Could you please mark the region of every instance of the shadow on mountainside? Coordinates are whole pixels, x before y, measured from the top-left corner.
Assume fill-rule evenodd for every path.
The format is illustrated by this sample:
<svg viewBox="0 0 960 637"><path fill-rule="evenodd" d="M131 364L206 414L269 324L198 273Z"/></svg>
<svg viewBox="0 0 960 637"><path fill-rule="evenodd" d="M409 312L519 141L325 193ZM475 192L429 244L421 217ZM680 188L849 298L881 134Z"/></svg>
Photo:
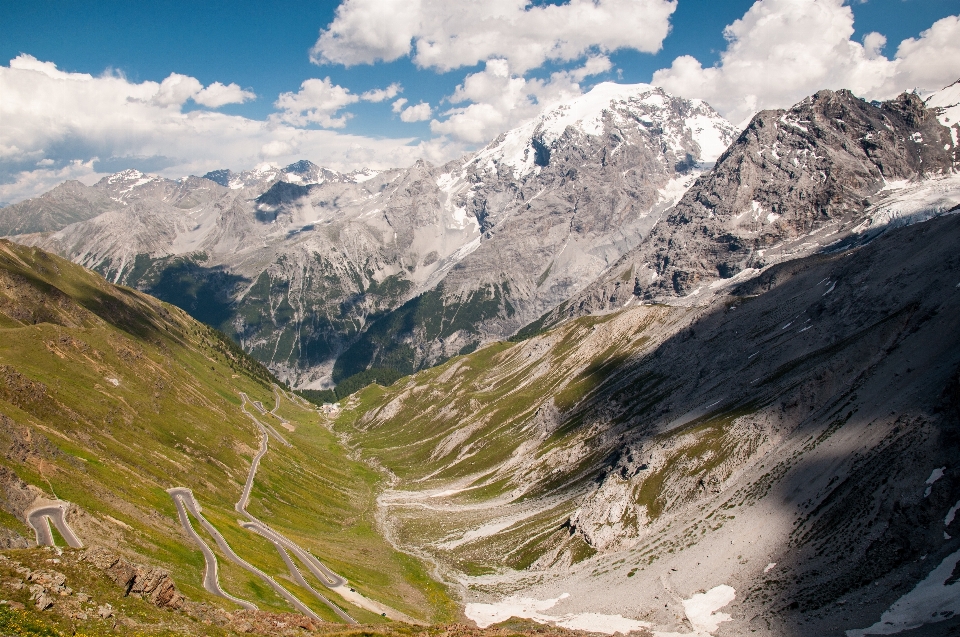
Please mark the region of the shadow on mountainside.
<svg viewBox="0 0 960 637"><path fill-rule="evenodd" d="M205 267L189 259L179 259L162 268L155 280L144 287L144 291L162 300L177 306L186 311L194 318L228 333L232 333L230 323L234 316L234 291L250 282L248 278L228 272L222 267Z"/></svg>
<svg viewBox="0 0 960 637"><path fill-rule="evenodd" d="M777 570L737 595L739 623L785 635L827 635L868 626L960 547L960 520L950 520L946 513L960 498L960 257L960 216L952 215L884 233L866 245L780 264L735 288L726 303L698 317L645 356L594 369L596 390L561 416L565 425L613 422L612 437L621 440L600 477L658 479L662 490L649 496L647 512L677 510L685 503L721 504L744 516L763 499L779 507L793 522L792 532L783 539ZM699 437L700 442L678 452L652 477L646 460L682 433ZM943 622L915 634L952 629ZM935 468L943 468L942 477L932 482Z"/></svg>

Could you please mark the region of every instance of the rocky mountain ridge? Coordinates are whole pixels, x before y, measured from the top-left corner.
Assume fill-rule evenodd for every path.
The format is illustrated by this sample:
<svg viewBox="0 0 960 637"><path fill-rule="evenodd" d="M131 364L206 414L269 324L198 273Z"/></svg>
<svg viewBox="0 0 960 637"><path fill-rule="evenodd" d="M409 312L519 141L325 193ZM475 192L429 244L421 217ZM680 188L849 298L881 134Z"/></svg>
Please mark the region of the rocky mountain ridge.
<svg viewBox="0 0 960 637"><path fill-rule="evenodd" d="M281 377L301 386L320 386L370 368L389 367L405 373L511 333L577 291L640 241L662 214L733 138L735 130L703 102L673 97L651 86L602 84L588 94L550 111L471 156L438 168L421 162L409 169L341 175L303 161L282 169L264 166L238 175L224 170L172 182L126 170L91 187L109 198L110 206L102 215L45 233L18 237L18 241L44 246L105 274L109 279L146 289L229 333Z"/></svg>
<svg viewBox="0 0 960 637"><path fill-rule="evenodd" d="M718 162L716 168L694 183L643 244L624 256L608 273L543 320L550 324L562 318L620 307L632 302L660 300L696 302L696 294L708 294L726 281L752 274L767 266L862 238L893 221L901 223L951 211L960 203L960 147L957 143L957 117L936 104L952 102L956 84L929 98L929 106L909 92L886 103L866 103L847 91L822 91L789 109L760 112Z"/></svg>

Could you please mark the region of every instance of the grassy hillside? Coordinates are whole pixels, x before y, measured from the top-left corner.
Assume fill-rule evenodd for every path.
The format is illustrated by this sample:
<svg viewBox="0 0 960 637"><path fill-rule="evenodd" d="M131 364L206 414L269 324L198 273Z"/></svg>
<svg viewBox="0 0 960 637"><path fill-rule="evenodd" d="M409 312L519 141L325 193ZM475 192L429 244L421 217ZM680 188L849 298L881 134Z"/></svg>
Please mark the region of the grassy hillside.
<svg viewBox="0 0 960 637"><path fill-rule="evenodd" d="M0 245L0 442L4 481L0 502L0 525L33 541L21 515L34 496L74 503L67 519L85 545L103 545L134 556L135 561L169 568L179 588L191 599L232 606L201 588L204 560L180 525L168 487L190 487L207 516L241 557L281 581L322 618L338 621L331 611L290 582L278 552L265 539L238 526L234 509L261 438L256 427L241 408L240 391L272 410L276 401L268 372L221 336L174 307L130 289L110 285L99 276L58 257L3 241ZM257 415L292 443L288 448L272 440L257 474L248 510L308 550L365 595L424 621L451 618L452 608L444 590L429 579L422 564L394 550L376 532L374 499L379 476L365 465L350 459L336 437L321 424L316 410L283 394L277 416ZM291 611L289 606L259 580L218 554L221 584L228 593L252 601L264 610ZM378 621L381 617L336 598L337 602L359 621ZM194 525L213 547L211 539L194 521Z"/></svg>

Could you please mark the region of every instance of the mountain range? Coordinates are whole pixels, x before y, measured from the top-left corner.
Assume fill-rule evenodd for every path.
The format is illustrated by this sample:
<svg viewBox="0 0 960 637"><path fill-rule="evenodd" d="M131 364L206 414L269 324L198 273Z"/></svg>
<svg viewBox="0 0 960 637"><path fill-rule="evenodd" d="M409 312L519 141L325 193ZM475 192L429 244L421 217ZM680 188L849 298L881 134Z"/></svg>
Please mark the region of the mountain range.
<svg viewBox="0 0 960 637"><path fill-rule="evenodd" d="M2 209L1 231L58 253L104 274L109 280L141 288L224 330L281 378L301 387L323 387L373 367L408 373L495 339L506 337L582 288L641 241L663 213L734 138L736 130L702 101L678 99L650 86L602 84L586 95L550 110L528 124L502 136L477 153L438 168L421 162L408 169L342 175L302 161L281 169L267 167L236 174L224 170L176 181L125 170L88 188L72 181L41 197Z"/></svg>
<svg viewBox="0 0 960 637"><path fill-rule="evenodd" d="M529 627L523 619L564 629L657 636L943 634L960 631L960 478L955 463L960 449L960 91L960 82L924 99L912 93L870 104L847 91L821 91L788 109L760 112L739 132L702 102L673 97L654 87L604 84L447 165L342 174L306 163L170 180L126 170L89 187L73 183L0 211L0 223L18 243L0 243L0 328L6 333L0 398L4 542L22 547L33 514L55 504L82 541L108 546L147 569L165 566L188 599L347 621L314 593L327 586L348 618L433 622L463 616L480 626ZM292 385L317 389L354 379L381 380L318 410L279 386L251 355ZM306 575L306 550L334 570ZM222 566L220 581L212 573L203 541ZM250 616L235 610L221 625L238 626ZM187 310L181 310L114 282L138 287ZM190 317L220 328L244 348ZM190 517L204 529L191 540Z"/></svg>

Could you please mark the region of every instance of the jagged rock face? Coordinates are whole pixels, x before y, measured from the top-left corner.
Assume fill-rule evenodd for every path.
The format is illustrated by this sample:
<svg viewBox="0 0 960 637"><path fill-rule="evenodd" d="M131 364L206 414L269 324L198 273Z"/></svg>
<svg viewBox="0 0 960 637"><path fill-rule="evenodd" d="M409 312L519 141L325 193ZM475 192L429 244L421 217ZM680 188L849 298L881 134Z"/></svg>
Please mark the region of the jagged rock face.
<svg viewBox="0 0 960 637"><path fill-rule="evenodd" d="M601 84L590 93L547 112L529 124L508 133L474 155L436 169L422 162L408 169L341 174L302 161L283 168L264 167L238 174L222 170L173 182L129 170L104 179L90 189L111 203L106 213L47 236L20 237L100 271L111 280L139 287L190 311L195 316L228 332L283 379L312 387L382 365L407 372L513 332L580 289L642 240L665 211L734 138L736 130L703 102L673 97L652 86Z"/></svg>
<svg viewBox="0 0 960 637"><path fill-rule="evenodd" d="M864 228L865 212L894 182L947 175L959 166L956 144L948 130L915 94L907 94L878 105L862 101L847 91L821 91L788 110L761 111L710 172L699 179L650 235L649 240L628 255L581 296L556 313L558 317L621 306L635 296L646 299L688 295L720 279L732 278L741 272L805 254Z"/></svg>

